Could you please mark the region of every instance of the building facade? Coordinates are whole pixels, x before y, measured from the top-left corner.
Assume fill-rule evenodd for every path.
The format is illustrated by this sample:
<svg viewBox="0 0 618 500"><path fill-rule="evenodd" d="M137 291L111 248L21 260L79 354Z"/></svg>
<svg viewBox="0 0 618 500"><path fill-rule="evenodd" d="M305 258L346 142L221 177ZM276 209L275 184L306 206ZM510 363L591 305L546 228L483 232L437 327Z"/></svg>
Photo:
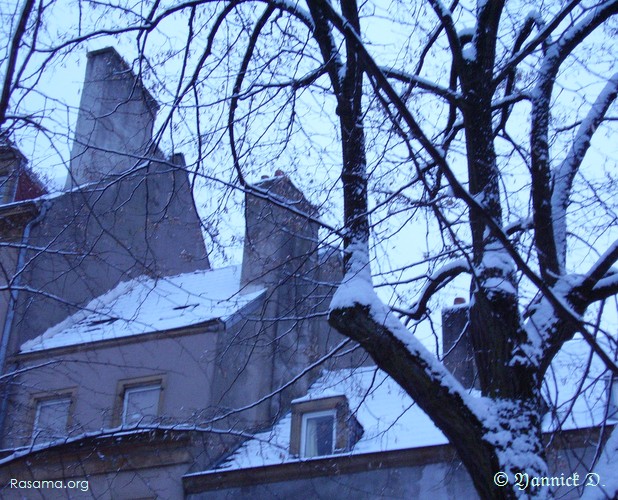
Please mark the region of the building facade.
<svg viewBox="0 0 618 500"><path fill-rule="evenodd" d="M151 136L158 105L131 68L112 48L90 52L65 192L49 195L25 173L25 159L7 142L0 156L0 223L2 275L0 281L2 396L0 419L0 495L4 498L254 498L303 496L337 498L474 498L472 483L445 438L395 384L329 327L325 317L332 294L342 275L339 254L320 247L315 209L282 171L263 179L246 192L243 262L217 270L211 267L182 154L163 155ZM460 304L444 313L446 361L469 390L474 391L475 373L465 341L466 305ZM571 443L555 448L554 467L595 451L589 444L600 437L596 421L571 428ZM30 488L20 488L14 481L33 481Z"/></svg>
<svg viewBox="0 0 618 500"><path fill-rule="evenodd" d="M209 467L227 453L250 431L271 425L290 400L307 389L312 373L281 389L291 376L320 358L337 339L324 320L337 258L318 251L317 227L301 214L315 215L315 210L281 171L255 184L257 195L247 194L244 262L227 268L211 270L182 155L165 156L151 140L157 104L115 49L102 49L89 54L66 191L52 195L33 194L26 199L6 199L0 210L3 245L0 249L5 270L3 313L2 447L4 460L0 481L4 487L10 478L47 479L88 476L94 496L182 498L182 474ZM77 451L87 449L86 442L94 447L87 458ZM20 495L8 489L2 495Z"/></svg>

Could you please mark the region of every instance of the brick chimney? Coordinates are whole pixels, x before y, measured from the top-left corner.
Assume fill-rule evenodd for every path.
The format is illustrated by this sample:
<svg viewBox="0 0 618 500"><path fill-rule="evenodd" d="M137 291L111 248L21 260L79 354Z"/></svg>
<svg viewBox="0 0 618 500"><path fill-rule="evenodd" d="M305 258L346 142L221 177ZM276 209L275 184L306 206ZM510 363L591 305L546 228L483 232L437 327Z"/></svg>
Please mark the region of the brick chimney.
<svg viewBox="0 0 618 500"><path fill-rule="evenodd" d="M88 59L84 84L76 126L75 138L70 161L70 173L66 184L67 188L101 180L111 174L124 172L139 163L139 158L147 154L151 143L153 126L158 106L155 100L143 86L141 80L134 74L129 66L119 55L114 48L109 47L88 53Z"/></svg>
<svg viewBox="0 0 618 500"><path fill-rule="evenodd" d="M464 387L469 388L475 386L476 373L476 369L473 352L469 337L467 330L469 306L463 298L457 297L454 302L454 305L442 311L442 327L443 359L445 365Z"/></svg>

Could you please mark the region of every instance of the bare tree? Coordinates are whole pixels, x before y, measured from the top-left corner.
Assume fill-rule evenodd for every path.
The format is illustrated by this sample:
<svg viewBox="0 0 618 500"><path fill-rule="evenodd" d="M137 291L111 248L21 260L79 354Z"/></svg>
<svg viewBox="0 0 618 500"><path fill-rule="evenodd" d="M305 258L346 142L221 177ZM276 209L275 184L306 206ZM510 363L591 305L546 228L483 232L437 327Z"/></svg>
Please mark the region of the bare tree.
<svg viewBox="0 0 618 500"><path fill-rule="evenodd" d="M331 303L329 323L358 344L419 404L452 443L482 498L542 497L550 493L543 488L498 487L494 474L525 472L538 478L548 474L542 431L543 406L542 386L551 364L565 342L581 335L612 377L617 375L615 321L601 306L618 293L615 187L616 177L610 142L615 117L610 115L618 90L614 53L605 45L615 27L618 1L542 3L528 12L524 2L485 1L445 3L431 0L415 6L359 4L354 0L326 1L209 2L204 0L163 7L157 1L137 12L111 5L79 14L86 27L59 43L40 49L35 44L48 8L26 1L17 14L6 58L4 84L0 100L0 120L9 129L40 123L19 109L26 96L37 87L31 82L65 52L88 40L110 36L134 37L138 55L137 69L160 86L167 99L159 137L186 123L185 141L194 141L197 151L191 164L198 177L268 198L269 193L249 181L265 165L294 165L294 174L318 200L326 216L320 221L311 213L301 213L307 220L321 224L323 239L340 243L344 253L344 278ZM431 321L431 309L439 305L442 294L467 285L470 303L467 333L478 372L479 394L470 394L414 335L415 327ZM113 17L113 26L94 29L87 23ZM422 251L412 248L420 233L429 235ZM181 26L185 38L177 44L169 35ZM300 209L272 199L297 216ZM598 322L587 319L598 311ZM172 47L163 54L161 44Z"/></svg>

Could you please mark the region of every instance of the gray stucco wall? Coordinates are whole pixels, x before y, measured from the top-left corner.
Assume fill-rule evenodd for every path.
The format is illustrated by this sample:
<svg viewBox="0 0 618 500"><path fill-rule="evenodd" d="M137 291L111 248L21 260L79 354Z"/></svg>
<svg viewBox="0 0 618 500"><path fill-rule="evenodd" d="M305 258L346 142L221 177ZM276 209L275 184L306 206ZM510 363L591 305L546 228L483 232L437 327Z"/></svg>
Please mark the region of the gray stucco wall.
<svg viewBox="0 0 618 500"><path fill-rule="evenodd" d="M251 428L269 426L288 405L290 400L304 393L312 379L312 374L282 390L278 390L326 352L329 327L325 321L329 298L320 294L329 294L331 290L320 285L320 263L318 257L318 227L301 214L315 215L316 211L287 177L279 171L275 177L261 181L257 186L261 191L260 195L248 193L245 199L246 226L241 281L245 288L267 288L261 301L255 305L252 316L245 318L246 324L241 330L227 330L219 339L218 373L215 379L214 396L227 407L242 407L251 404L276 391L268 400L238 416L240 425ZM292 212L277 203L292 207Z"/></svg>
<svg viewBox="0 0 618 500"><path fill-rule="evenodd" d="M95 344L57 351L44 351L39 355L20 356L16 368L20 369L35 368L25 371L11 382L13 390L6 427L4 447L16 447L30 445L35 408L34 397L68 390L73 391L73 406L71 412L69 437L83 433L119 426L121 402L121 383L152 376L162 379L163 387L160 411L161 423L186 424L198 424L213 414L211 394L218 329L207 331L171 336L144 335L121 340L105 347Z"/></svg>
<svg viewBox="0 0 618 500"><path fill-rule="evenodd" d="M191 500L229 500L265 498L278 499L304 498L336 500L369 500L381 498L387 499L430 499L434 500L451 499L474 499L478 497L466 472L460 467L454 467L448 464L430 464L425 466L387 468L348 474L334 475L264 484L225 489L186 496Z"/></svg>
<svg viewBox="0 0 618 500"><path fill-rule="evenodd" d="M66 188L82 187L48 199L41 205L44 218L33 226L28 244L32 246L26 257L20 284L27 289L19 293L9 352L16 352L21 343L36 336L120 282L142 275L166 276L210 267L182 155L175 155L167 162L152 140L153 125L158 105L132 69L112 47L89 52Z"/></svg>
<svg viewBox="0 0 618 500"><path fill-rule="evenodd" d="M210 268L198 218L194 205L186 173L171 163L152 163L133 174L116 179L110 178L96 185L92 185L51 198L44 202L45 215L42 221L32 227L22 284L32 290L20 292L11 338L10 352L16 352L23 342L40 334L120 282L142 275L163 276Z"/></svg>
<svg viewBox="0 0 618 500"><path fill-rule="evenodd" d="M153 469L118 471L110 474L90 475L78 475L74 478L54 479L47 478L32 477L26 473L19 476L22 481L50 480L57 484L70 485L72 489L47 487L43 488L11 488L9 484L3 484L0 488L1 497L6 500L65 500L69 499L74 500L110 499L114 500L147 499L181 500L183 496L182 483L180 479L186 470L186 464L172 466Z"/></svg>
<svg viewBox="0 0 618 500"><path fill-rule="evenodd" d="M402 453L393 463L390 453L365 455L367 461L363 463L363 455L333 459L317 460L314 465L309 461L296 464L285 464L285 472L277 466L226 472L235 476L225 479L226 471L221 471L221 476L213 479L209 486L200 488L199 483L192 483L185 478L185 485L192 492L185 497L190 500L231 500L263 498L276 499L303 498L337 500L368 500L373 499L430 500L473 499L479 498L464 467L454 456L441 460L435 458L441 453L448 455L454 452L436 452L431 460L419 458L424 454L431 454L431 447L420 450L402 450L393 454ZM548 449L549 477L568 477L575 473L579 474L579 487L568 486L546 487L556 498L571 500L579 499L586 486L586 474L595 458L596 447L593 443L598 440L598 429L583 430L562 434L563 441L560 447L552 446ZM571 445L586 442L585 446ZM300 477L294 477L296 471Z"/></svg>

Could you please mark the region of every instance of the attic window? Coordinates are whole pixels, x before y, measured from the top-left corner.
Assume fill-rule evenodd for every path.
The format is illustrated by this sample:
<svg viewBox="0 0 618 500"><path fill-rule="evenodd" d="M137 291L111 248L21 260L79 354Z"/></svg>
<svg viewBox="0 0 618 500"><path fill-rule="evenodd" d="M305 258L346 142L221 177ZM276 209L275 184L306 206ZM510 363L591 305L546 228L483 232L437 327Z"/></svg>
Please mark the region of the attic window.
<svg viewBox="0 0 618 500"><path fill-rule="evenodd" d="M351 450L361 437L363 432L362 428L350 411L347 398L343 395L310 400L300 399L292 403L292 417L290 441L290 453L301 458L311 458L330 455Z"/></svg>
<svg viewBox="0 0 618 500"><path fill-rule="evenodd" d="M302 416L301 439L301 457L308 458L333 454L336 440L336 410L327 410L327 411L304 413Z"/></svg>

